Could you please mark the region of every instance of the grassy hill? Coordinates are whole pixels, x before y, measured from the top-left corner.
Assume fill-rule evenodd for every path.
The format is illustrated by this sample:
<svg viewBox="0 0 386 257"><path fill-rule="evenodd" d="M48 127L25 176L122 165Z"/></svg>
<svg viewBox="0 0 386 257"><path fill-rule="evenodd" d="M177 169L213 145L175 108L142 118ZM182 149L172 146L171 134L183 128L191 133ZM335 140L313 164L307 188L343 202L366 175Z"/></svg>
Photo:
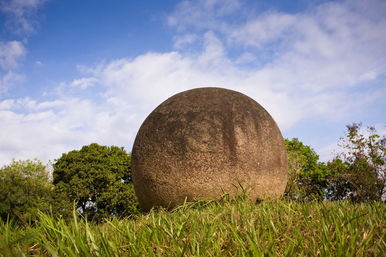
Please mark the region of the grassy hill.
<svg viewBox="0 0 386 257"><path fill-rule="evenodd" d="M252 204L242 199L225 199L213 202L203 202L186 204L171 212L160 210L126 220L113 219L101 224L91 224L75 218L68 222L42 215L38 224L32 227L23 228L11 223L0 224L0 254L6 256L175 256L385 256L386 242L386 205L381 203L363 204L354 205L348 202L301 203L295 202L275 201Z"/></svg>

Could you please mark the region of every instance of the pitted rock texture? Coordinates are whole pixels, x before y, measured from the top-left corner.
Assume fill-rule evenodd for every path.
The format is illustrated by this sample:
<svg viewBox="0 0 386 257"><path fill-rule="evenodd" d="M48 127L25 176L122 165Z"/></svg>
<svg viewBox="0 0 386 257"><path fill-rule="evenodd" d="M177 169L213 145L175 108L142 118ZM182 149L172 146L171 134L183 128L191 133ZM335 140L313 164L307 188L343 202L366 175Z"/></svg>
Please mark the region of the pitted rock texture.
<svg viewBox="0 0 386 257"><path fill-rule="evenodd" d="M169 209L181 204L186 200L191 201L202 199L214 199L226 193L234 195L239 193L243 190L247 190L252 200L277 198L283 194L287 183L287 155L283 139L278 127L268 112L260 105L248 96L235 91L219 88L197 88L174 95L157 107L146 119L140 128L135 140L132 153L132 174L135 190L141 207L145 210L161 206Z"/></svg>

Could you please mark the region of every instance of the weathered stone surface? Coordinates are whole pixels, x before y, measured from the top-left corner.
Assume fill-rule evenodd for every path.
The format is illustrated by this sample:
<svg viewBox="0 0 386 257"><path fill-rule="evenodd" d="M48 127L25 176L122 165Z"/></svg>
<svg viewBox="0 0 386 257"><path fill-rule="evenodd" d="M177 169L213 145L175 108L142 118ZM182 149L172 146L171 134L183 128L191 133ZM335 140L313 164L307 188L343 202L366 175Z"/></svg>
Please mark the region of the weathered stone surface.
<svg viewBox="0 0 386 257"><path fill-rule="evenodd" d="M248 190L252 200L277 198L283 194L287 181L287 155L282 136L275 122L266 110L252 99L238 92L219 88L198 88L174 95L157 107L146 119L142 125L135 140L132 153L132 173L135 190L142 208L148 210L153 207L161 206L171 208L184 202L185 198L189 201L197 199L214 199L226 193L233 195L239 193L242 187Z"/></svg>

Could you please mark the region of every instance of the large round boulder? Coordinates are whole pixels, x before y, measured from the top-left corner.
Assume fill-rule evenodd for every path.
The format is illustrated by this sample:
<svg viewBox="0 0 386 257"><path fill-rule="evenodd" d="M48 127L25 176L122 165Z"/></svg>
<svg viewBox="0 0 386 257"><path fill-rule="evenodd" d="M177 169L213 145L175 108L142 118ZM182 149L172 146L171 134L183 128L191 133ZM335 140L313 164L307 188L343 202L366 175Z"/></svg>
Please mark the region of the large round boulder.
<svg viewBox="0 0 386 257"><path fill-rule="evenodd" d="M274 199L282 195L285 189L287 181L287 155L282 135L277 125L268 112L260 105L248 96L235 91L219 88L199 88L182 92L171 97L158 106L146 119L140 128L135 140L132 153L132 174L135 190L141 207L146 210L156 207L172 208L186 201L192 201L200 199L214 199L226 193L233 195L246 191L252 200Z"/></svg>

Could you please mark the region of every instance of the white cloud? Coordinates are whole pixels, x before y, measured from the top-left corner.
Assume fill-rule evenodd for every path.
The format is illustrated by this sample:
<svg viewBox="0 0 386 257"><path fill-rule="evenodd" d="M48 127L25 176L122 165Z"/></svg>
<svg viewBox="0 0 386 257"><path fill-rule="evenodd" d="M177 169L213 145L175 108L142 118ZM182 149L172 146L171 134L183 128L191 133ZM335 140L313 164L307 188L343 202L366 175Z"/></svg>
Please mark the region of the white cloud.
<svg viewBox="0 0 386 257"><path fill-rule="evenodd" d="M383 56L386 51L386 35L384 31L386 27L386 2L374 0L372 1L351 1L323 4L304 13L289 14L269 11L248 19L243 23L234 24L225 19L221 19L222 14L214 8L208 13L205 6L189 2L176 8L175 14L171 16L176 20L175 24L189 25L220 33L225 42L229 43L228 47L232 48L234 44L244 47L249 47L249 52L264 53L271 52L268 63L261 72L262 79L272 86L281 87L291 87L317 91L340 87L349 87L363 82L370 81L385 73L386 67L386 60ZM187 18L183 15L179 15L190 11L208 14L209 17L194 18L194 15Z"/></svg>
<svg viewBox="0 0 386 257"><path fill-rule="evenodd" d="M243 53L239 56L237 58L235 61L235 64L243 64L256 62L256 57L253 53L249 52L245 52Z"/></svg>
<svg viewBox="0 0 386 257"><path fill-rule="evenodd" d="M17 84L18 83L23 80L23 76L17 73L10 71L7 72L3 74L0 73L0 93L4 93L5 92L10 88Z"/></svg>
<svg viewBox="0 0 386 257"><path fill-rule="evenodd" d="M6 69L12 69L16 67L20 58L24 56L26 52L26 50L22 43L18 41L14 41L2 42L0 40L0 68L5 70Z"/></svg>
<svg viewBox="0 0 386 257"><path fill-rule="evenodd" d="M35 15L37 10L47 1L45 0L4 0L0 2L0 11L8 16L7 22L9 29L18 34L30 33L34 31L36 24L37 24Z"/></svg>
<svg viewBox="0 0 386 257"><path fill-rule="evenodd" d="M197 35L192 33L187 33L189 34L184 34L181 36L179 36L175 37L174 42L174 48L180 49L181 48L187 45L191 44L198 39L198 37Z"/></svg>
<svg viewBox="0 0 386 257"><path fill-rule="evenodd" d="M105 86L103 97L101 103L91 99L81 99L74 96L61 94L67 90L62 88L61 93L55 100L47 101L40 101L26 98L20 99L9 99L0 102L0 122L2 128L0 132L0 141L4 142L0 148L0 163L7 163L12 157L23 158L30 158L39 157L45 161L60 157L60 153L79 148L94 141L102 144L126 146L129 151L137 131L141 123L145 118L159 103L177 92L192 88L206 86L217 86L239 90L245 92L249 88L247 80L241 81L239 87L233 87L241 79L238 74L225 66L213 70L207 69L223 57L221 47L213 35L209 35L206 46L214 51L205 51L199 56L185 56L176 52L160 54L156 53L149 53L133 59L123 59L114 61L92 71L93 80ZM263 87L258 96L267 100L272 99L272 93ZM71 83L64 83L61 87L71 87ZM285 95L276 98L282 98L281 103L285 103Z"/></svg>
<svg viewBox="0 0 386 257"><path fill-rule="evenodd" d="M288 36L287 32L297 21L296 15L285 14L281 13L268 12L252 20L248 21L240 26L235 28L230 31L230 35L231 39L237 42L247 46L251 46L260 47L266 44Z"/></svg>
<svg viewBox="0 0 386 257"><path fill-rule="evenodd" d="M123 59L117 60L95 70L92 74L98 79L99 83L108 87L105 95L110 103L123 106L135 103L135 112L148 113L163 100L176 93L191 88L213 86L228 88L243 92L252 97L268 109L283 128L287 128L300 120L317 115L327 118L333 110L335 115L345 115L347 110L352 106L346 103L344 108L339 104L346 96L339 92L331 92L315 95L307 91L302 91L298 93L293 92L294 87L276 89L265 78L269 73L264 70L245 70L239 67L226 57L224 48L220 40L213 33L209 32L204 35L203 51L197 55L185 55L175 52L161 54L157 53L149 53L133 59Z"/></svg>
<svg viewBox="0 0 386 257"><path fill-rule="evenodd" d="M132 121L130 113L121 112L117 109L111 108L107 103L100 106L96 103L86 99L81 99L74 97L69 97L50 101L38 101L26 98L18 99L9 99L0 101L0 122L1 126L0 137L0 165L5 164L13 158L24 159L29 159L37 157L45 161L52 160L59 157L63 153L74 149L78 149L83 145L93 142L104 144L127 145L123 142L130 142L135 132L131 130Z"/></svg>
<svg viewBox="0 0 386 257"><path fill-rule="evenodd" d="M88 88L98 82L95 78L91 77L86 77L84 78L76 79L70 83L70 87L79 87L80 89L84 89Z"/></svg>

